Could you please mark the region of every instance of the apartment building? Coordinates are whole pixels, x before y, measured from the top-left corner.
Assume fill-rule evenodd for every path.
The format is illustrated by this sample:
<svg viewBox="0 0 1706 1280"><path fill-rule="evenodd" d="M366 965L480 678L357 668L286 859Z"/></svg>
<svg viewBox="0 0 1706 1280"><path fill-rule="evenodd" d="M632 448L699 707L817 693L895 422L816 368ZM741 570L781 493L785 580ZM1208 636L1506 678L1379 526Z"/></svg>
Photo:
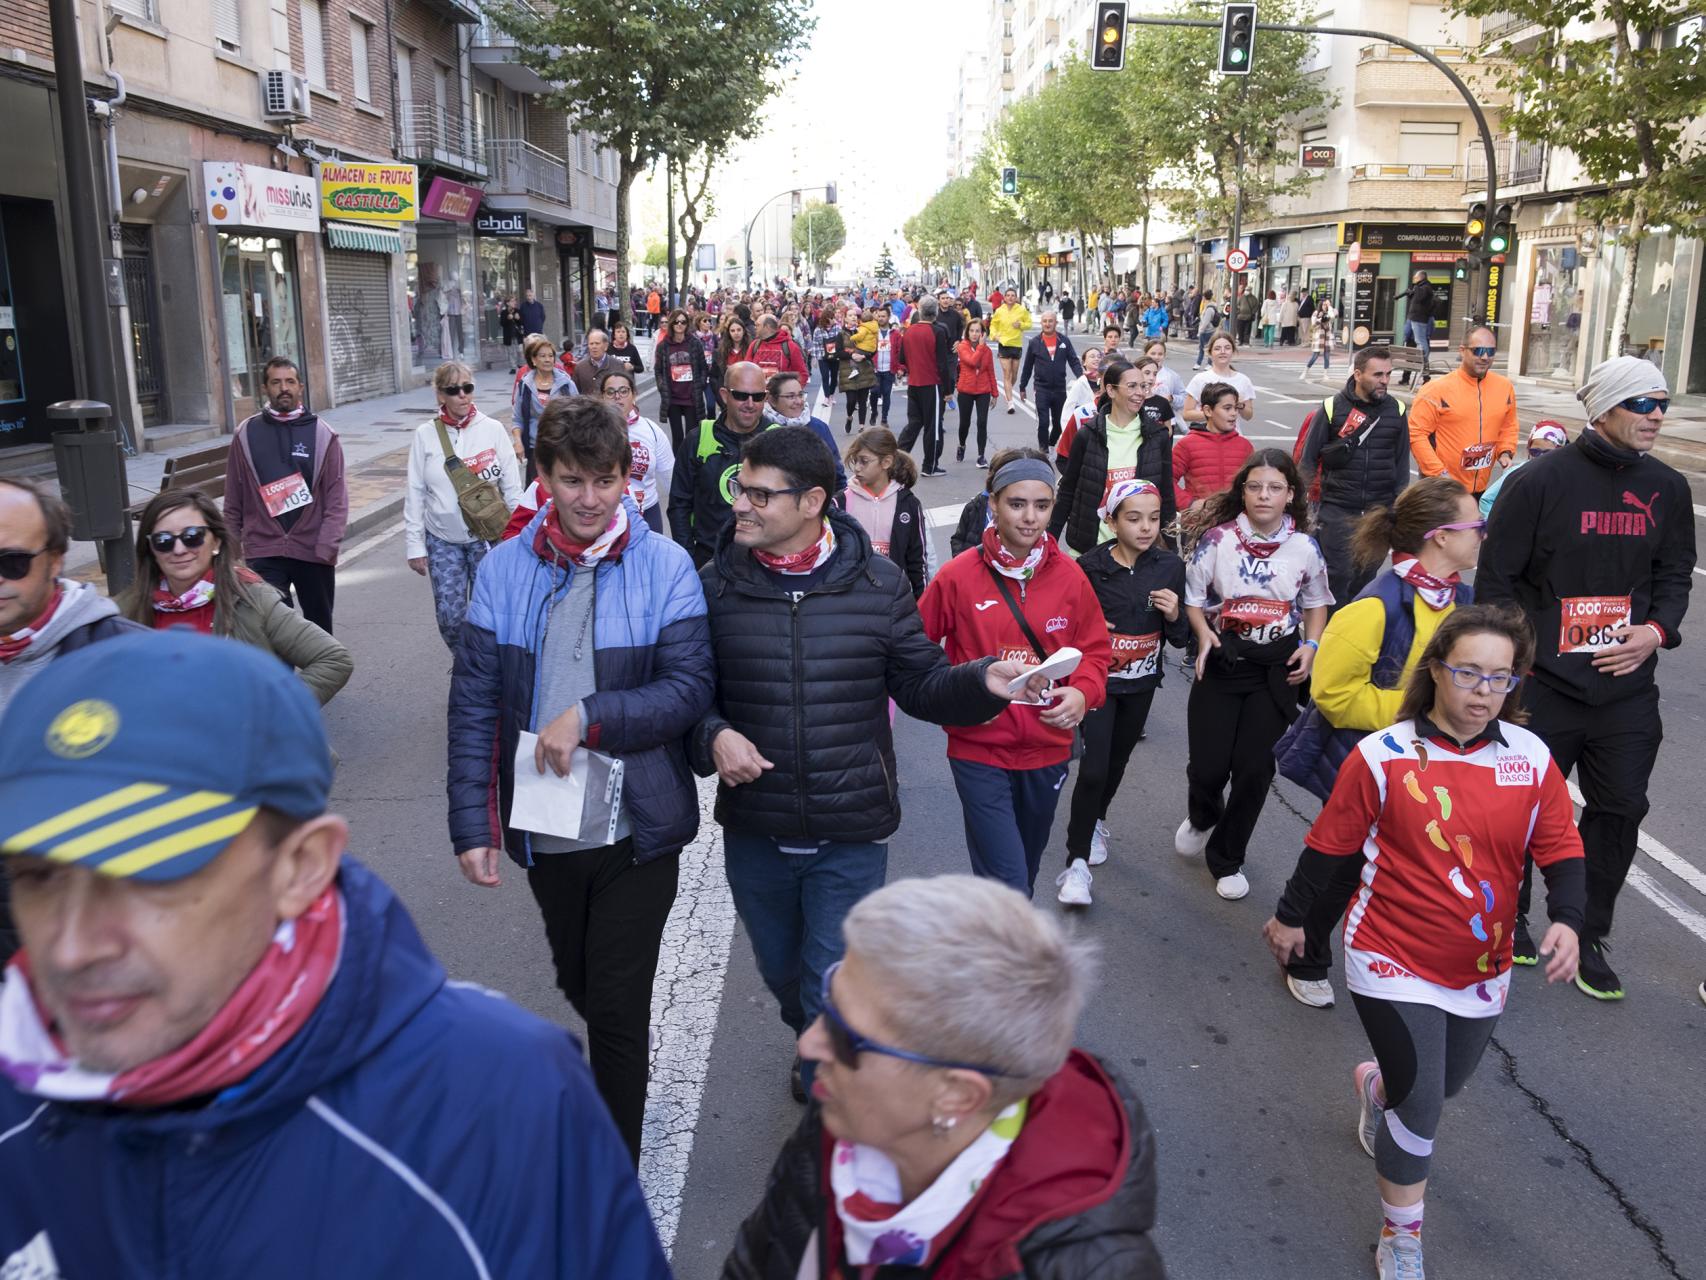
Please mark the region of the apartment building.
<svg viewBox="0 0 1706 1280"><path fill-rule="evenodd" d="M300 362L314 406L324 409L423 383L446 357L477 363L502 358L497 304L534 288L555 337L581 331L600 272L614 273L615 165L606 151L538 100L544 88L469 0L82 0L78 14L87 96L103 104L92 122L99 198L110 203L120 350L84 353L76 340L65 221L46 0L17 0L0 10L0 115L17 125L0 137L0 327L9 359L0 365L0 451L46 443L45 403L72 395L76 361L110 358L124 366L130 401L119 409L138 437L157 424L206 424L225 432L258 406L264 362L281 353Z"/></svg>

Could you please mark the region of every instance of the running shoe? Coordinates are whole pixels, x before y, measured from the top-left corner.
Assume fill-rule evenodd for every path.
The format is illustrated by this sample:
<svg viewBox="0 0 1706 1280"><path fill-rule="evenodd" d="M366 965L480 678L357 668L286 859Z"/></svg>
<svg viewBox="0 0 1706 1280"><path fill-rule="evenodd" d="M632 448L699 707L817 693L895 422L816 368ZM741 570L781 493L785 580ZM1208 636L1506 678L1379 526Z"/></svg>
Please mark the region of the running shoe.
<svg viewBox="0 0 1706 1280"><path fill-rule="evenodd" d="M1285 979L1287 988L1293 998L1303 1005L1313 1008L1325 1009L1335 1007L1335 993L1330 981L1326 979L1316 980L1305 980L1296 978L1288 974Z"/></svg>
<svg viewBox="0 0 1706 1280"><path fill-rule="evenodd" d="M1241 872L1235 872L1230 875L1218 878L1216 882L1216 892L1223 900L1234 901L1244 898L1249 892L1249 882Z"/></svg>
<svg viewBox="0 0 1706 1280"><path fill-rule="evenodd" d="M1016 412L1015 408L1009 403L1006 409L1007 414L1011 415Z"/></svg>
<svg viewBox="0 0 1706 1280"><path fill-rule="evenodd" d="M956 448L956 462L963 462L965 455L965 447L961 445Z"/></svg>
<svg viewBox="0 0 1706 1280"><path fill-rule="evenodd" d="M1512 936L1512 964L1522 966L1534 966L1538 964L1538 951L1529 931L1525 917L1519 916L1515 923Z"/></svg>
<svg viewBox="0 0 1706 1280"><path fill-rule="evenodd" d="M1213 828L1199 830L1192 826L1188 815L1178 827L1175 834L1175 851L1182 856L1193 857L1202 855Z"/></svg>
<svg viewBox="0 0 1706 1280"><path fill-rule="evenodd" d="M1602 939L1595 941L1584 941L1581 945L1578 971L1575 980L1576 987L1586 995L1602 1001L1620 1001L1626 996L1619 979L1606 958L1608 944Z"/></svg>
<svg viewBox="0 0 1706 1280"><path fill-rule="evenodd" d="M1354 1068L1353 1075L1359 1106L1357 1133L1359 1143L1369 1157L1374 1159L1376 1142L1384 1111L1384 1105L1380 1102L1377 1089L1382 1074L1376 1061L1365 1061Z"/></svg>
<svg viewBox="0 0 1706 1280"><path fill-rule="evenodd" d="M1084 860L1075 858L1057 878L1056 883L1059 888L1057 900L1064 905L1077 906L1088 906L1092 904L1091 887L1094 878Z"/></svg>
<svg viewBox="0 0 1706 1280"><path fill-rule="evenodd" d="M1097 820L1090 842L1089 866L1098 866L1104 864L1108 858L1108 841L1110 832L1104 820Z"/></svg>
<svg viewBox="0 0 1706 1280"><path fill-rule="evenodd" d="M1410 1234L1398 1234L1382 1238L1377 1249L1376 1262L1378 1280L1424 1280L1422 1243L1419 1236Z"/></svg>
<svg viewBox="0 0 1706 1280"><path fill-rule="evenodd" d="M989 465L986 457L980 454L976 460L976 465L981 468L987 469L988 465Z"/></svg>
<svg viewBox="0 0 1706 1280"><path fill-rule="evenodd" d="M946 476L948 473L945 469L939 467L924 471L920 474L927 478L937 478Z"/></svg>
<svg viewBox="0 0 1706 1280"><path fill-rule="evenodd" d="M1697 994L1703 1003L1706 1003L1706 981L1702 981L1697 988Z"/></svg>

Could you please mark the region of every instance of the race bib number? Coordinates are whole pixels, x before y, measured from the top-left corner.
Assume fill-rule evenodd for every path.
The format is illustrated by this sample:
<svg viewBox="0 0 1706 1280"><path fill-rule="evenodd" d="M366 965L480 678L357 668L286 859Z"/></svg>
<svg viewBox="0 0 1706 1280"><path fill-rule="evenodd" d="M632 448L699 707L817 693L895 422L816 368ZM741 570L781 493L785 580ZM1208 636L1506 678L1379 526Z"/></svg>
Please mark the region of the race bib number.
<svg viewBox="0 0 1706 1280"><path fill-rule="evenodd" d="M1345 422L1338 432L1340 438L1348 437L1365 426L1367 421L1367 416L1365 412L1359 409L1352 409L1348 415Z"/></svg>
<svg viewBox="0 0 1706 1280"><path fill-rule="evenodd" d="M877 554L885 557L889 555L891 544L889 541L872 539L872 543L873 549Z"/></svg>
<svg viewBox="0 0 1706 1280"><path fill-rule="evenodd" d="M775 375L780 369L780 365L772 361L760 361L760 367L764 374L766 380Z"/></svg>
<svg viewBox="0 0 1706 1280"><path fill-rule="evenodd" d="M259 486L259 491L266 511L275 519L289 512L302 509L312 504L313 498L307 483L299 472L293 472L277 480Z"/></svg>
<svg viewBox="0 0 1706 1280"><path fill-rule="evenodd" d="M1612 633L1617 629L1631 625L1632 617L1631 597L1627 596L1564 597L1560 602L1560 623L1558 651L1560 655L1598 652L1614 644Z"/></svg>
<svg viewBox="0 0 1706 1280"><path fill-rule="evenodd" d="M690 358L682 358L682 360L671 365L670 374L672 382L679 383L686 383L692 381L692 368Z"/></svg>
<svg viewBox="0 0 1706 1280"><path fill-rule="evenodd" d="M1483 471L1491 468L1494 448L1493 444L1477 444L1466 446L1462 452L1462 468L1468 472Z"/></svg>
<svg viewBox="0 0 1706 1280"><path fill-rule="evenodd" d="M496 482L501 474L495 449L489 448L463 460L468 470L478 478Z"/></svg>
<svg viewBox="0 0 1706 1280"><path fill-rule="evenodd" d="M1219 626L1222 631L1231 630L1255 643L1265 643L1280 638L1291 630L1291 602L1264 597L1242 597L1226 600L1219 615Z"/></svg>
<svg viewBox="0 0 1706 1280"><path fill-rule="evenodd" d="M1153 633L1134 636L1111 632L1112 659L1108 673L1109 679L1133 679L1151 676L1156 673L1161 644L1161 633Z"/></svg>

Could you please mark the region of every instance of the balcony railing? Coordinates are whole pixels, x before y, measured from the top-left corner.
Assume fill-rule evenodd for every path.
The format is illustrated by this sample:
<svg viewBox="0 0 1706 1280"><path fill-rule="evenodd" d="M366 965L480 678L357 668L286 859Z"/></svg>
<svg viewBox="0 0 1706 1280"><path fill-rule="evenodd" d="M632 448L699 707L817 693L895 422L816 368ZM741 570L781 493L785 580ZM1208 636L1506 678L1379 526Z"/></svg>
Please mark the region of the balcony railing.
<svg viewBox="0 0 1706 1280"><path fill-rule="evenodd" d="M1359 63L1375 61L1423 61L1418 54L1401 46L1385 43L1377 43L1361 46L1358 59ZM1429 52L1446 63L1468 61L1469 51L1459 46L1427 46Z"/></svg>
<svg viewBox="0 0 1706 1280"><path fill-rule="evenodd" d="M1525 141L1508 135L1494 139L1494 152L1497 163L1500 189L1505 190L1542 181L1546 173L1547 144ZM1484 187L1487 179L1487 167L1484 149L1478 139L1469 144L1466 171L1466 184L1469 189Z"/></svg>
<svg viewBox="0 0 1706 1280"><path fill-rule="evenodd" d="M486 167L471 126L456 109L442 108L430 103L406 103L399 108L399 128L401 157L408 160L432 162L484 176Z"/></svg>
<svg viewBox="0 0 1706 1280"><path fill-rule="evenodd" d="M1463 180L1465 171L1463 166L1443 164L1363 163L1351 166L1350 175L1353 180Z"/></svg>
<svg viewBox="0 0 1706 1280"><path fill-rule="evenodd" d="M572 205L569 175L565 160L520 139L493 139L486 142L485 153L491 176L487 184L487 191L503 194L530 194L565 205Z"/></svg>
<svg viewBox="0 0 1706 1280"><path fill-rule="evenodd" d="M1483 45L1506 38L1523 29L1534 24L1530 18L1505 12L1497 12L1483 17L1481 34Z"/></svg>

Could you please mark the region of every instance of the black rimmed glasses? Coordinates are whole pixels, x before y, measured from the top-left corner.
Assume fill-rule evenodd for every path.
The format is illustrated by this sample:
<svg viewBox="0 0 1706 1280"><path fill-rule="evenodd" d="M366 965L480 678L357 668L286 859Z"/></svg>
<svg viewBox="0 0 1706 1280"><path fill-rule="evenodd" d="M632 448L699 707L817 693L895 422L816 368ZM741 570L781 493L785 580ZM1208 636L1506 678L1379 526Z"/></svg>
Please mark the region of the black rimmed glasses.
<svg viewBox="0 0 1706 1280"><path fill-rule="evenodd" d="M727 482L731 503L744 496L754 509L765 509L773 497L783 495L801 495L817 486L792 486L776 489L745 485L737 479L732 478Z"/></svg>
<svg viewBox="0 0 1706 1280"><path fill-rule="evenodd" d="M1489 674L1472 667L1457 667L1441 662L1440 667L1449 673L1452 684L1457 688L1468 691L1478 690L1483 684L1492 693L1507 694L1515 690L1521 682L1521 677L1512 673Z"/></svg>
<svg viewBox="0 0 1706 1280"><path fill-rule="evenodd" d="M936 1068L970 1070L989 1076L1000 1078L1011 1074L988 1066L947 1060L887 1045L858 1033L848 1024L831 997L831 983L842 962L837 960L826 971L822 980L821 1005L836 1062L851 1070L857 1070L859 1053L870 1052Z"/></svg>

